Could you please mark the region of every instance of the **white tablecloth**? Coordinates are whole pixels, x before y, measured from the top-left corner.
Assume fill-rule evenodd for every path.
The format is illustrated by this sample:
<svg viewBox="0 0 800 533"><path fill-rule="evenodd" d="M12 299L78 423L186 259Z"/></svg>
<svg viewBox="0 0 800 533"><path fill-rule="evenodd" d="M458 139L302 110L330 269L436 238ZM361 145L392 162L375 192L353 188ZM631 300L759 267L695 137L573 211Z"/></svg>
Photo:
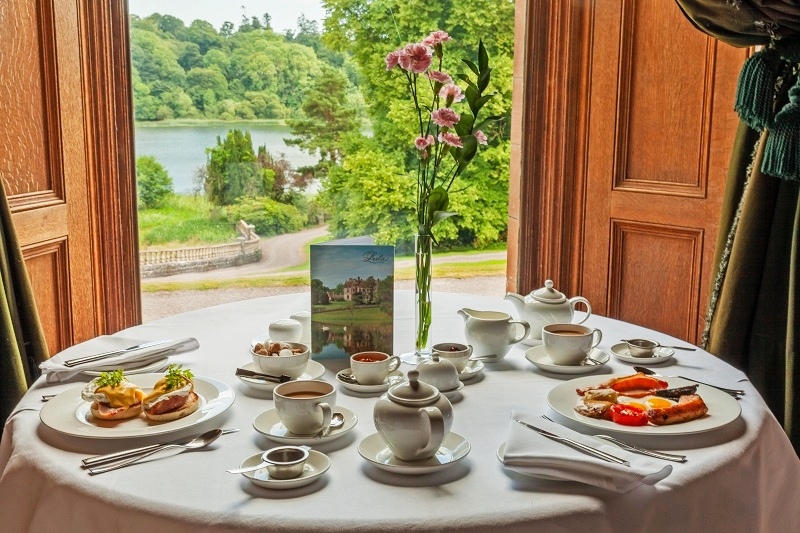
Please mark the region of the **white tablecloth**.
<svg viewBox="0 0 800 533"><path fill-rule="evenodd" d="M223 436L208 450L178 454L92 477L80 467L82 457L165 440L150 438L121 441L100 441L63 436L40 423L41 395L61 392L81 384L81 380L47 386L40 378L7 421L0 447L0 514L3 531L90 531L96 527L118 531L343 530L582 531L791 531L800 521L800 463L778 423L742 373L703 351L677 353L675 365L658 367L667 372L746 389L739 421L705 434L628 441L687 455L690 459L657 484L619 495L579 483L537 479L507 472L495 456L506 435L512 409L546 409L547 391L573 376L545 374L524 358L525 345L514 346L503 363L489 365L477 382L467 384L454 407L453 431L467 438L472 446L468 457L449 470L421 476L402 476L377 469L358 454L358 442L376 431L371 415L376 397L358 397L339 387L338 404L356 413L360 421L348 435L314 448L330 456L331 469L314 484L285 492L258 487L241 476L225 473L250 455L277 445L253 429L253 418L274 405L270 395L253 391L234 377L234 368L250 361L249 340L266 332L269 322L310 306L308 293L243 301L181 314L120 332L120 336L149 339L196 337L201 349L174 357L197 374L226 382L237 393L233 406L220 418L173 435L169 439L195 434L213 427L238 428L242 431ZM434 293L433 342L464 341L463 320L455 311L463 307L516 313L511 304L499 298ZM622 338L649 337L666 344L682 342L643 328L593 315L586 324L602 329L605 350ZM399 290L395 304L395 348L399 354L413 345L413 293ZM632 372L631 367L613 358L597 375ZM335 383L335 372L348 365L343 361L325 361L325 379ZM588 434L590 429L569 425Z"/></svg>

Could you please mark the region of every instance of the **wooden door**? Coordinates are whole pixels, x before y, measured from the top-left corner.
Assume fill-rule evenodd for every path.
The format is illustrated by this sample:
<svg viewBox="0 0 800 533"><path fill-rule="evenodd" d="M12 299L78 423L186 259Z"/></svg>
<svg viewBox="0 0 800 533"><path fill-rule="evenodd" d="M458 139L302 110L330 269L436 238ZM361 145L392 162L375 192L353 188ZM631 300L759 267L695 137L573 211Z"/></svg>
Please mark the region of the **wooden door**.
<svg viewBox="0 0 800 533"><path fill-rule="evenodd" d="M622 0L554 0L548 3L528 2L526 15L527 55L520 63L527 69L521 98L527 102L527 114L518 118L520 139L519 206L534 206L525 210L511 204L510 214L518 216L517 289L527 292L550 278L569 296L580 294L589 299L596 313L657 329L691 342L698 342L703 329L723 187L737 120L732 110L736 81L747 52L721 44L693 28L673 2Z"/></svg>
<svg viewBox="0 0 800 533"><path fill-rule="evenodd" d="M112 332L140 322L135 216L135 195L130 137L127 55L127 12L124 1L94 2L87 0L9 0L0 5L0 112L3 122L0 132L0 179L4 180L16 233L20 241L50 354L99 334Z"/></svg>

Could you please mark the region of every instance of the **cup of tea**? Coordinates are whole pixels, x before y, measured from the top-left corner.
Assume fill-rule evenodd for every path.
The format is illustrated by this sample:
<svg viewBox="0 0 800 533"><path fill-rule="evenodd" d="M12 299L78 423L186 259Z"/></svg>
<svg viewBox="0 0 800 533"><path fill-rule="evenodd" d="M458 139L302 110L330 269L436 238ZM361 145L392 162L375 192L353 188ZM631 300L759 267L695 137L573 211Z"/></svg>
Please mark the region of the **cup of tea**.
<svg viewBox="0 0 800 533"><path fill-rule="evenodd" d="M581 363L600 342L602 338L602 332L598 329L576 324L560 323L546 325L542 329L542 337L545 350L552 361L557 365L573 366Z"/></svg>
<svg viewBox="0 0 800 533"><path fill-rule="evenodd" d="M278 417L283 425L292 433L299 435L315 435L330 424L333 409L336 404L336 388L331 384L322 380L308 380L304 381L290 381L279 384L273 389L273 397Z"/></svg>
<svg viewBox="0 0 800 533"><path fill-rule="evenodd" d="M464 370L472 353L472 348L471 346L459 343L440 343L432 346L432 350L440 359L449 361L455 366L459 373Z"/></svg>
<svg viewBox="0 0 800 533"><path fill-rule="evenodd" d="M351 356L350 361L353 375L358 383L362 385L381 385L387 378L389 373L397 369L400 364L400 359L396 356L391 356L382 352L371 351L367 352L360 352Z"/></svg>

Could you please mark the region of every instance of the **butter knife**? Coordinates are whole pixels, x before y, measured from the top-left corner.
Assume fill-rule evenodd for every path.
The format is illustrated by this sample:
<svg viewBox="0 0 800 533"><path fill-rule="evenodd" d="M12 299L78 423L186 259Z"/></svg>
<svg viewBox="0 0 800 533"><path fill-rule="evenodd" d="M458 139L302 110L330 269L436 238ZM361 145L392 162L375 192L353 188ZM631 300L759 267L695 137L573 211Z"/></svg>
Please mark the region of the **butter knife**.
<svg viewBox="0 0 800 533"><path fill-rule="evenodd" d="M286 375L275 376L258 372L257 372L242 368L237 368L235 374L236 376L278 383L283 383L292 380L292 378Z"/></svg>
<svg viewBox="0 0 800 533"><path fill-rule="evenodd" d="M69 367L73 367L79 365L104 359L125 353L173 342L172 338L163 340L150 341L131 346L123 349L114 350L76 358L64 361L64 366Z"/></svg>
<svg viewBox="0 0 800 533"><path fill-rule="evenodd" d="M584 453L609 462L620 464L626 466L630 466L629 462L625 460L613 455L571 439L557 435L522 421L514 419L516 422L550 439L564 444Z"/></svg>

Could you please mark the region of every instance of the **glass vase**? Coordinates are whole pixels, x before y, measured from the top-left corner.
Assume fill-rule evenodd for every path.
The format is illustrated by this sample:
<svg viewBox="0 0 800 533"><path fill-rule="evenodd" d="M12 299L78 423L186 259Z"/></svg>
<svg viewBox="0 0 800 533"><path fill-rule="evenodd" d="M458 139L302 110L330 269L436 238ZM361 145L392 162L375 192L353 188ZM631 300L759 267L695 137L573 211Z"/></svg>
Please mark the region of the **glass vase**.
<svg viewBox="0 0 800 533"><path fill-rule="evenodd" d="M432 271L432 250L433 238L428 234L416 234L415 239L415 344L413 352L402 354L401 359L407 363L415 364L426 358L430 357L432 351L429 342L429 333L432 317L431 291Z"/></svg>

